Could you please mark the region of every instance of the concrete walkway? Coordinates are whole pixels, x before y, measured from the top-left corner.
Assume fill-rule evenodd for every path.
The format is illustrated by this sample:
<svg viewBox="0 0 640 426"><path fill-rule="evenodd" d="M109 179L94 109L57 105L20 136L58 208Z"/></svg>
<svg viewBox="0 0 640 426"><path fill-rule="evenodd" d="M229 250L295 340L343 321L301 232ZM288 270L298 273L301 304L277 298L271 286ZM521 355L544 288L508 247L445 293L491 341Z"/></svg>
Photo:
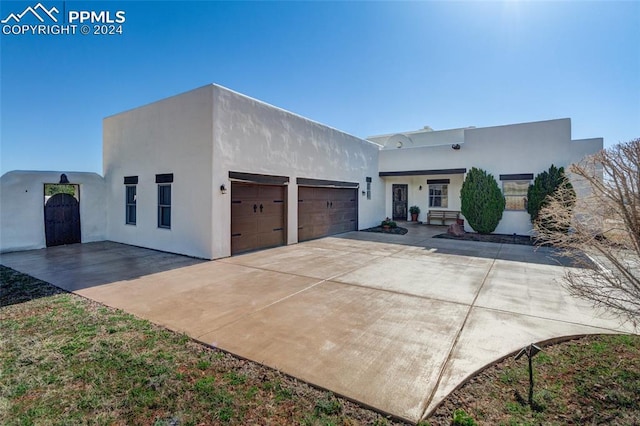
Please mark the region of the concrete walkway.
<svg viewBox="0 0 640 426"><path fill-rule="evenodd" d="M0 263L89 298L126 311L187 334L200 341L269 366L382 411L415 422L428 415L447 394L478 369L530 343L568 335L623 331L615 320L597 314L588 305L569 296L557 282L565 270L553 257L551 250L514 245L458 241L430 238L447 228L407 224L411 232L404 236L356 232L209 262L108 242L68 246L0 255Z"/></svg>

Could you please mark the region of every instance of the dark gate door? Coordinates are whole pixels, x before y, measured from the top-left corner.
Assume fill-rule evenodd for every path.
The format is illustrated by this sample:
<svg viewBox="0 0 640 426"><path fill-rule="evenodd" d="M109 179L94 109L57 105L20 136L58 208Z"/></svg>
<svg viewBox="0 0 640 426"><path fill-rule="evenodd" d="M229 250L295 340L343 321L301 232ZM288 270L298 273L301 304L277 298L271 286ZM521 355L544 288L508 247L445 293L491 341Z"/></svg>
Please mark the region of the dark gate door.
<svg viewBox="0 0 640 426"><path fill-rule="evenodd" d="M46 245L47 247L81 242L81 233L79 203L73 195L62 193L51 196L45 205L44 210Z"/></svg>
<svg viewBox="0 0 640 426"><path fill-rule="evenodd" d="M408 204L407 197L408 189L408 185L404 184L392 184L393 200L393 206L392 220L407 220Z"/></svg>

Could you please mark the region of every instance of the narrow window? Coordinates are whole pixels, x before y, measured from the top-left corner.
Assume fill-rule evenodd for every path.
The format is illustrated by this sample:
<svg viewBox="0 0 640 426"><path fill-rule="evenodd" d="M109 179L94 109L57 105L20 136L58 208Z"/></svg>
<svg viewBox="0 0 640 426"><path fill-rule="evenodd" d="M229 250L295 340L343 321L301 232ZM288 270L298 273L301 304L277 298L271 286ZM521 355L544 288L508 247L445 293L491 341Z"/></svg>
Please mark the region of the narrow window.
<svg viewBox="0 0 640 426"><path fill-rule="evenodd" d="M448 208L448 184L429 184L429 207L437 207Z"/></svg>
<svg viewBox="0 0 640 426"><path fill-rule="evenodd" d="M137 185L126 185L126 224L132 225L136 225L136 212L137 190Z"/></svg>
<svg viewBox="0 0 640 426"><path fill-rule="evenodd" d="M526 210L528 201L527 198L530 181L525 181L507 180L502 182L503 186L503 193L506 201L505 210Z"/></svg>
<svg viewBox="0 0 640 426"><path fill-rule="evenodd" d="M158 184L158 227L163 228L171 228L171 184Z"/></svg>
<svg viewBox="0 0 640 426"><path fill-rule="evenodd" d="M366 194L367 200L371 200L371 183L372 179L371 177L367 177L366 180Z"/></svg>

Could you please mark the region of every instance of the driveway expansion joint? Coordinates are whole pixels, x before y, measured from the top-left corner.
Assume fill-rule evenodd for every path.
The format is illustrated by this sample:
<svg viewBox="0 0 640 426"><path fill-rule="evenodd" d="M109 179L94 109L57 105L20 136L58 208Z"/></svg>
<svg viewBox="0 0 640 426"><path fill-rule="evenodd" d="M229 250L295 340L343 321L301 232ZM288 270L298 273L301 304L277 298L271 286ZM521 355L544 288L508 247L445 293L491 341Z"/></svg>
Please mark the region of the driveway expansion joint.
<svg viewBox="0 0 640 426"><path fill-rule="evenodd" d="M424 418L439 387L443 377L443 375L450 363L453 352L458 344L461 335L463 331L480 293L486 282L489 275L495 264L496 258L494 258L490 266L486 272L480 285L475 292L474 298L469 307L465 316L464 320L456 334L454 341L448 351L444 362L443 362L439 371L437 381L426 401L423 411L420 417L420 421ZM496 256L497 257L503 244L501 246Z"/></svg>

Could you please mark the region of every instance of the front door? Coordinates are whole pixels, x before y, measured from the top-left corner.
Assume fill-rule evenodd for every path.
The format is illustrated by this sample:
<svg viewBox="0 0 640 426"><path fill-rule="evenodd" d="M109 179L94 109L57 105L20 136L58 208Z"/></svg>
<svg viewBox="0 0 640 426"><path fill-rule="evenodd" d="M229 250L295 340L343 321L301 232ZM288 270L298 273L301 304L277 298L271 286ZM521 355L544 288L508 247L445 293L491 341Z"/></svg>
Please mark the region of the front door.
<svg viewBox="0 0 640 426"><path fill-rule="evenodd" d="M406 184L392 184L393 200L393 207L392 220L407 220L408 208L408 199L407 201L408 185Z"/></svg>
<svg viewBox="0 0 640 426"><path fill-rule="evenodd" d="M46 246L48 247L76 243L81 243L81 232L79 202L73 195L63 193L59 193L50 197L47 201L44 208Z"/></svg>

